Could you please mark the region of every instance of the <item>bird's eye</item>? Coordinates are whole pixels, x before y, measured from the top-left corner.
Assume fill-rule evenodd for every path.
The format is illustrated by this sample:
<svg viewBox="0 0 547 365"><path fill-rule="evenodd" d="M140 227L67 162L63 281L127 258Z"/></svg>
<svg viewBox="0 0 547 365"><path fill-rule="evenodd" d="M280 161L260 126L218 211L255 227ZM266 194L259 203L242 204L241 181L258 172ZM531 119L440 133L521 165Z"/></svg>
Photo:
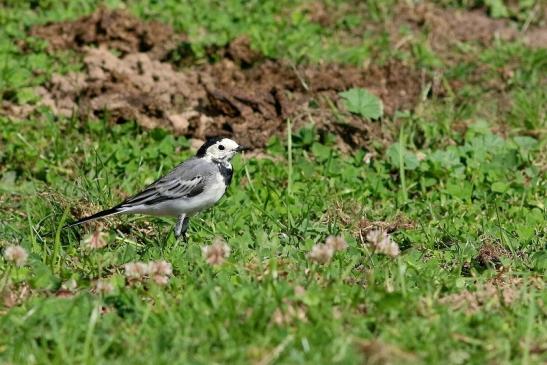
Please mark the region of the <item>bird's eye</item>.
<svg viewBox="0 0 547 365"><path fill-rule="evenodd" d="M219 147L219 150L223 150L226 148L222 145L219 145L218 149Z"/></svg>

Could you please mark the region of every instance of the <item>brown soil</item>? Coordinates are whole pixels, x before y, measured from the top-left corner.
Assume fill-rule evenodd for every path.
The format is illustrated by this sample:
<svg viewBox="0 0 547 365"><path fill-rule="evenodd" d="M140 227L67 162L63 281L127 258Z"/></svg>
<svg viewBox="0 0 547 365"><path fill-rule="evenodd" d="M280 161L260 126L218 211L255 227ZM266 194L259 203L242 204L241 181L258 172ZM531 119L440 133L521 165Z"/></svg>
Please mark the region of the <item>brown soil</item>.
<svg viewBox="0 0 547 365"><path fill-rule="evenodd" d="M104 117L116 122L134 119L145 128L164 127L171 127L177 132L186 132L189 123L184 120L183 112L193 107L198 97L205 98L203 89L199 94L197 88L198 82L196 74L176 72L169 64L154 60L147 53L131 53L120 58L103 48L83 48L84 55L85 73L70 73L66 75L54 75L48 83L38 90L44 104L50 107L58 115L69 116L76 112L83 117L91 116Z"/></svg>
<svg viewBox="0 0 547 365"><path fill-rule="evenodd" d="M200 139L214 135L237 136L238 141L257 147L264 147L271 136L284 134L287 119L292 120L295 130L314 121L320 132L328 131L339 135L345 146L361 146L373 137L384 139L379 122L368 123L344 111L337 94L352 87L364 87L382 98L386 115L391 115L397 110L412 109L418 101L423 84L427 81L420 73L399 62L365 68L338 65L294 66L286 62L268 60L252 49L245 37L237 38L217 53L223 57L219 62L178 70L165 60L170 53L186 37L174 34L169 27L155 23L144 23L124 11L101 10L75 21L42 25L32 29L30 33L48 40L51 50L72 49L83 54L84 72L54 75L50 81L37 90L44 103L59 115L68 116L76 114L84 119L105 117L114 122L135 120L145 128L170 128L176 133Z"/></svg>
<svg viewBox="0 0 547 365"><path fill-rule="evenodd" d="M300 67L292 67L288 64L276 61L267 61L246 70L235 67L233 63L226 60L210 67L206 74L210 79L203 78L209 103L207 107L213 119L213 129L243 137L256 146L263 146L270 136L283 132L287 117L292 120L296 129L314 121L320 129L336 133L350 146L362 145L373 135L380 133L379 124L365 123L360 119L346 113L339 115L331 109L333 104L340 110L344 108L339 102L337 93L352 87L365 87L380 97L384 102L385 111L389 116L397 110L411 108L415 105L421 89L421 78L401 63L390 63L384 67L365 70L350 66L328 65ZM312 100L316 106L310 107Z"/></svg>
<svg viewBox="0 0 547 365"><path fill-rule="evenodd" d="M501 266L501 259L508 256L509 252L499 243L487 241L486 240L480 248L477 256L475 260L479 265L484 267L492 265L492 266L497 267Z"/></svg>
<svg viewBox="0 0 547 365"><path fill-rule="evenodd" d="M399 25L403 24L408 26L412 29L424 29L428 34L428 40L434 50L444 50L448 47L450 47L456 42L461 42L476 41L485 44L491 42L495 36L506 38L513 37L516 31L512 28L504 21L490 18L483 10L464 11L462 10L442 8L428 3L424 3L415 6L401 5L397 8L395 19L398 19Z"/></svg>
<svg viewBox="0 0 547 365"><path fill-rule="evenodd" d="M445 8L429 3L422 3L414 6L403 3L396 8L394 19L396 21L388 27L394 44L401 44L405 42L399 34L400 28L404 26L414 31L425 30L427 34L427 39L432 49L449 58L454 52L454 45L459 42L476 42L483 45L488 45L496 38L507 40L520 40L532 47L546 47L545 38L547 34L547 27L538 27L530 28L525 32L521 32L510 22L506 20L490 18L484 9L479 9L468 11L457 9Z"/></svg>
<svg viewBox="0 0 547 365"><path fill-rule="evenodd" d="M236 136L239 142L263 148L271 136L284 134L288 118L296 129L313 122L320 133L331 132L337 134L343 148L362 146L372 139L390 142L390 135L382 131L382 122L367 122L345 111L338 97L339 92L354 87L364 87L383 99L386 116L392 116L396 110L411 110L418 104L421 91L430 80L419 71L399 61L392 61L383 66L358 67L328 64L312 66L294 66L287 62L268 60L251 48L247 38L239 37L223 48L210 50L220 62L197 65L183 61L178 64L189 66L178 70L169 62L173 53L188 43L184 35L174 33L170 27L156 22L144 22L122 10L103 9L77 20L32 27L30 34L47 39L51 51L70 49L82 54L84 66L83 72L53 76L49 82L38 89L43 104L51 107L55 114L66 116L77 115L85 120L89 118L106 118L114 123L135 120L145 128L168 128L179 134L199 139L214 135ZM431 47L445 58L454 57L454 43L460 41L491 42L495 36L512 39L521 35L505 21L491 19L481 10L467 12L426 4L414 6L400 5L395 11L394 23L385 25L373 24L369 26L387 29L396 47L405 47L407 40L398 32L402 25L417 32L426 29ZM319 2L311 2L303 9L313 21L327 24L329 11ZM3 113L18 118L31 113L32 109L6 105ZM529 30L530 39L540 39L545 36L539 28ZM445 92L437 88L433 82L435 96Z"/></svg>
<svg viewBox="0 0 547 365"><path fill-rule="evenodd" d="M175 34L170 27L158 22L143 22L125 11L121 10L111 10L102 7L94 13L74 21L51 23L31 28L30 34L47 40L51 51L69 49L82 51L87 46L104 47L118 51L123 55L133 53L146 52L151 59L163 59L171 51L176 48L179 43L185 39L184 35Z"/></svg>

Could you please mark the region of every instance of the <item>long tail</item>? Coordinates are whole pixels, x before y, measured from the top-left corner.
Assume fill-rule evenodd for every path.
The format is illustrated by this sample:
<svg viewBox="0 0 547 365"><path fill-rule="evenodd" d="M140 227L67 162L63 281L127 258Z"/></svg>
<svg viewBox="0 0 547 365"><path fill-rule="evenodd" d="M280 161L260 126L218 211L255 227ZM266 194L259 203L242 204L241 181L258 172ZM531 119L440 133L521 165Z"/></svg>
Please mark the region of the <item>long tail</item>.
<svg viewBox="0 0 547 365"><path fill-rule="evenodd" d="M75 226L104 217L110 216L124 212L125 211L118 206L102 211L87 217L82 218L75 222L70 224L65 225L63 228L67 228Z"/></svg>

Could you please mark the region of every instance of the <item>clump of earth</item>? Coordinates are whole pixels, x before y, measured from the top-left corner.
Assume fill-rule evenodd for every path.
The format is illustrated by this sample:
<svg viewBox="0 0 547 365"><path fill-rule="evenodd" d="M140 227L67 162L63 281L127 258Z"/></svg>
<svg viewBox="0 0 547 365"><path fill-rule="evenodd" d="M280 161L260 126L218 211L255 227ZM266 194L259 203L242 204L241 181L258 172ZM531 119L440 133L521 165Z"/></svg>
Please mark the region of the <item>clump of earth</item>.
<svg viewBox="0 0 547 365"><path fill-rule="evenodd" d="M364 87L382 99L386 116L415 107L428 80L424 73L400 61L392 61L380 66L359 67L347 65L328 64L296 66L286 61L269 59L252 49L247 38L239 37L215 53L220 56L219 62L175 67L169 57L188 41L184 35L175 33L169 26L155 22L144 22L125 11L102 8L90 15L73 21L46 24L32 28L30 34L47 40L51 52L69 49L81 53L84 67L81 71L60 75L56 74L37 90L42 104L50 107L55 114L62 116L78 116L84 119L104 118L116 123L133 120L145 128L167 128L178 134L201 139L214 135L237 136L238 141L259 148L264 147L272 136L285 134L287 119L291 120L295 129L313 123L320 132L330 132L337 135L342 145L351 148L364 145L372 139L390 139L383 134L380 122L367 122L345 111L337 93L353 87ZM402 8L399 19L413 26L435 26L446 14L435 8ZM502 31L500 23L485 25L474 16L479 28L472 36L481 41L489 41L491 37L479 35L492 33L492 29ZM447 34L452 34L457 39L464 37L453 23L464 18L455 17L451 22L442 22ZM436 48L443 44L438 32L431 32L432 41Z"/></svg>
<svg viewBox="0 0 547 365"><path fill-rule="evenodd" d="M270 60L252 49L247 38L238 37L218 52L222 58L217 62L176 68L169 60L170 54L186 41L186 36L175 33L169 26L153 22L144 22L123 10L110 10L103 8L90 15L73 21L47 24L32 28L30 33L48 41L50 51L70 49L81 53L84 66L83 71L54 76L37 90L43 105L49 106L55 114L62 116L79 116L83 118L104 118L117 123L134 120L145 128L168 128L175 133L201 139L213 135L237 136L238 140L257 148L264 147L271 136L284 134L288 118L296 129L314 122L319 131L336 133L345 145L354 147L363 144L382 133L379 123L368 123L348 113L335 113L333 109L344 109L337 93L353 87L363 87L382 98L387 116L398 110L409 109L416 104L424 83L422 74L401 62L394 62L367 68L330 64L307 66L295 66L283 60Z"/></svg>

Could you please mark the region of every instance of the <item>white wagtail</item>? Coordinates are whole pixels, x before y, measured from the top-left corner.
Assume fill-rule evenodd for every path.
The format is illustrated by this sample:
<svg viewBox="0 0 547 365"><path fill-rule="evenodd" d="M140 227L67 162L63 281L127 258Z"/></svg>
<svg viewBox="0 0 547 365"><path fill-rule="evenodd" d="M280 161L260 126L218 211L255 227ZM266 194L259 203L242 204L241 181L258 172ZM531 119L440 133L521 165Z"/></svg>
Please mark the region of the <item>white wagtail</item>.
<svg viewBox="0 0 547 365"><path fill-rule="evenodd" d="M166 175L148 186L141 192L131 197L114 207L83 218L65 227L71 227L100 218L124 213L143 214L159 216L175 216L179 218L174 230L177 239L182 235L185 239L190 217L214 205L223 196L231 182L233 171L230 161L236 153L248 149L230 139L215 137L209 139L200 147L195 156L181 163Z"/></svg>

